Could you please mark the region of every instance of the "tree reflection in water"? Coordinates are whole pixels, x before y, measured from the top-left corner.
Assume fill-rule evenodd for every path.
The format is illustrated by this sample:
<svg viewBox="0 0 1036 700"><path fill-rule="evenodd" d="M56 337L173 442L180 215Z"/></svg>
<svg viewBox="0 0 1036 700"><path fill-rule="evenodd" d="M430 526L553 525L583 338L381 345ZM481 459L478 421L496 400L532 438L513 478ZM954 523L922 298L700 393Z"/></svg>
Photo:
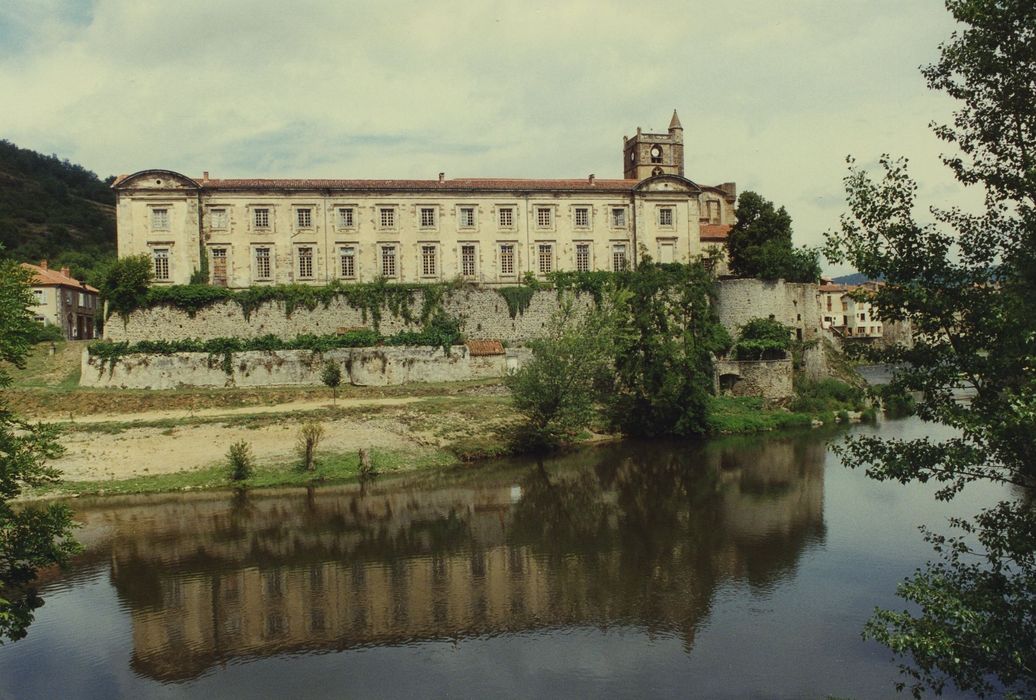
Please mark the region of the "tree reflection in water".
<svg viewBox="0 0 1036 700"><path fill-rule="evenodd" d="M570 626L632 626L656 635L678 635L689 652L719 586L739 582L763 589L792 574L804 547L823 539L823 442L809 438L723 441L700 446L683 443L630 443L585 451L546 461L507 461L490 468L339 487L111 499L78 509L87 531L111 533L92 547L85 557L110 556L112 580L133 621L134 670L159 681L186 680L232 658L339 649Z"/></svg>

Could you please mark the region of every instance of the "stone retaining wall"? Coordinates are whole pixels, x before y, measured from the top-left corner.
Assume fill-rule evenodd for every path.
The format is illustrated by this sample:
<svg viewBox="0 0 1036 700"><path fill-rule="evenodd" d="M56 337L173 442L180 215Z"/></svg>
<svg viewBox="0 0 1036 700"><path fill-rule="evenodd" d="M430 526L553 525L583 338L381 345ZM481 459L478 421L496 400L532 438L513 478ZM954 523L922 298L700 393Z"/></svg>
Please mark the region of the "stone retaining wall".
<svg viewBox="0 0 1036 700"><path fill-rule="evenodd" d="M166 389L184 386L225 387L320 385L323 366L328 359L338 362L343 369L343 383L361 386L379 386L418 382L459 381L504 376L509 366L514 369L522 358L522 354L472 357L465 346L453 346L447 356L441 348L399 346L332 350L324 353L300 350L238 352L232 355L231 374L224 373L221 357L200 353L180 353L169 355L131 354L121 357L113 367L83 350L80 385L91 387L149 389Z"/></svg>
<svg viewBox="0 0 1036 700"><path fill-rule="evenodd" d="M779 360L739 361L733 360L719 360L714 363L714 373L717 394L736 396L757 396L771 400L785 399L793 396L793 370L792 359Z"/></svg>
<svg viewBox="0 0 1036 700"><path fill-rule="evenodd" d="M337 299L324 308L321 304L312 310L297 308L289 317L280 303L267 303L254 310L246 321L238 304L223 302L198 311L194 317L174 308L159 307L133 312L127 321L113 316L105 326L105 338L115 341L206 339L225 337L252 338L270 334L290 339L301 334L325 335L334 333L340 328L371 327L370 319L364 320L362 312ZM806 341L817 338L820 331L820 316L815 285L744 279L732 279L719 281L716 306L721 322L735 336L740 326L753 318L771 316L797 330ZM534 293L529 307L512 319L505 299L495 290L471 287L447 292L443 303L446 313L460 320L467 339L499 339L511 345L520 345L540 336L559 304L556 290L542 290ZM415 324L409 324L385 309L379 330L387 336L403 330L418 330ZM594 303L589 295L578 295L575 303L585 309ZM418 316L422 299L416 294L411 313Z"/></svg>

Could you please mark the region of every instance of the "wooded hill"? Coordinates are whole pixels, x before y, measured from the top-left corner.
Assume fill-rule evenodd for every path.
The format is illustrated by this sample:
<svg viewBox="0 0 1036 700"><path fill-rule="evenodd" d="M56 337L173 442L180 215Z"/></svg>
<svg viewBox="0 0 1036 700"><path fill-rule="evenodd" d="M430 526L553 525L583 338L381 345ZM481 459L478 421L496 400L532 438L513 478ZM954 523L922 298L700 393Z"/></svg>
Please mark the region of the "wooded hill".
<svg viewBox="0 0 1036 700"><path fill-rule="evenodd" d="M69 265L74 275L84 279L99 262L114 257L116 250L115 199L107 181L102 181L96 174L77 164L21 148L6 140L0 140L0 241L6 254L20 261L37 262L42 259L51 260L52 266Z"/></svg>

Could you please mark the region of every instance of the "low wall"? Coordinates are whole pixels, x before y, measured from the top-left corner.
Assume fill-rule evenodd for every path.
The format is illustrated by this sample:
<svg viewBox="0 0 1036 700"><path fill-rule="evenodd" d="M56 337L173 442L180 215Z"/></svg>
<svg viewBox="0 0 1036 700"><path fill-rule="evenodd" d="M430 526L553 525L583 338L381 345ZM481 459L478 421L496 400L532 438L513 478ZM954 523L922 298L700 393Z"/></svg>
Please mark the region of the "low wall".
<svg viewBox="0 0 1036 700"><path fill-rule="evenodd" d="M734 360L719 360L714 363L714 372L717 394L736 396L757 396L770 400L784 399L793 396L793 361L789 358L780 360L738 361Z"/></svg>
<svg viewBox="0 0 1036 700"><path fill-rule="evenodd" d="M324 353L300 350L238 352L232 355L231 374L224 372L221 355L211 357L205 353L180 353L168 355L131 354L121 357L113 367L83 350L80 386L110 388L165 389L187 386L226 387L320 385L323 365L329 360L339 363L343 371L343 383L361 386L379 386L418 382L459 381L504 376L509 366L517 367L520 356L471 356L466 346L454 346L447 356L441 348L400 346L332 350Z"/></svg>

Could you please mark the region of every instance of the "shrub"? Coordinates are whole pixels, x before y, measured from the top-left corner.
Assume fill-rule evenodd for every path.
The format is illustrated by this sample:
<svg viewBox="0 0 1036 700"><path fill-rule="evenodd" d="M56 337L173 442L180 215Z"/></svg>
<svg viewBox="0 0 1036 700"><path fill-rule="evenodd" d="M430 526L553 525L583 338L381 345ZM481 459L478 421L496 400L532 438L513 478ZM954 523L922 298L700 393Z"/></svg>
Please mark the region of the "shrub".
<svg viewBox="0 0 1036 700"><path fill-rule="evenodd" d="M301 427L297 436L296 449L301 461L301 465L305 470L310 471L315 470L315 454L320 442L324 436L325 432L322 424L315 422L308 422Z"/></svg>
<svg viewBox="0 0 1036 700"><path fill-rule="evenodd" d="M33 334L31 338L31 343L56 342L66 340L62 328L54 324L48 324L36 323L38 327L33 329Z"/></svg>
<svg viewBox="0 0 1036 700"><path fill-rule="evenodd" d="M146 253L116 259L99 272L99 287L102 299L108 303L108 316L117 313L125 318L134 310L144 305L148 297L149 285L152 279L152 261Z"/></svg>
<svg viewBox="0 0 1036 700"><path fill-rule="evenodd" d="M800 382L796 392L796 397L791 404L791 410L813 413L821 413L827 411L853 410L861 411L866 407L863 390L836 379L829 378L818 380L804 380Z"/></svg>
<svg viewBox="0 0 1036 700"><path fill-rule="evenodd" d="M341 383L342 379L342 373L340 365L336 362L332 360L328 360L325 364L321 376L321 381L327 386L332 389L333 395L333 403L336 404L337 390Z"/></svg>
<svg viewBox="0 0 1036 700"><path fill-rule="evenodd" d="M254 471L254 459L249 445L245 440L231 444L228 454L231 470L231 479L234 481L242 481L250 478Z"/></svg>
<svg viewBox="0 0 1036 700"><path fill-rule="evenodd" d="M791 344L791 329L772 318L755 318L741 326L739 338L734 347L735 356L740 360L763 360L784 359Z"/></svg>

